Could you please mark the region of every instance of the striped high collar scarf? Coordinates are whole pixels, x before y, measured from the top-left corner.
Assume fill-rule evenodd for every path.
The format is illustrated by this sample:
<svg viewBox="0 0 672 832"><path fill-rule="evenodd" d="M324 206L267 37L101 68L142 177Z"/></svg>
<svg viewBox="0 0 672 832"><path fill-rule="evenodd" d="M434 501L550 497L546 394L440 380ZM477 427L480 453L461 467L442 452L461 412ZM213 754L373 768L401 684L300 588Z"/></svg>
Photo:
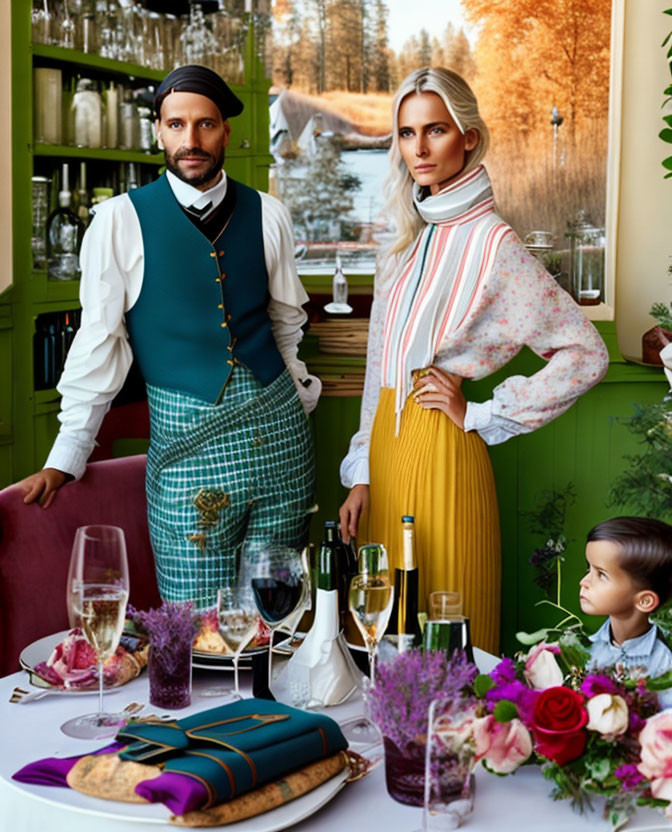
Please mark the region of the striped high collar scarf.
<svg viewBox="0 0 672 832"><path fill-rule="evenodd" d="M509 228L494 212L494 201L490 180L484 167L480 166L462 175L438 194L421 199L422 189L414 186L414 199L416 208L426 224L413 245L408 259L403 262L397 277L393 281L387 306L382 363L382 386L396 388L395 406L397 435L399 430L402 410L412 387L412 372L434 363L444 337L458 328L465 319L473 305L476 295L491 270L499 243Z"/></svg>

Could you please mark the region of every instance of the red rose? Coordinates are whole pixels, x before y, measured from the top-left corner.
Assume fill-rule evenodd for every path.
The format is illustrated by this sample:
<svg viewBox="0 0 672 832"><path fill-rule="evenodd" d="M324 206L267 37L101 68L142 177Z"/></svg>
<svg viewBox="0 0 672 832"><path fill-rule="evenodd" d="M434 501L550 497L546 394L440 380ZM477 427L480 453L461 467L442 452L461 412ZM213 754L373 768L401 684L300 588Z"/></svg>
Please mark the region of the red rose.
<svg viewBox="0 0 672 832"><path fill-rule="evenodd" d="M564 765L580 756L584 750L587 738L584 728L588 721L588 715L584 705L584 695L564 687L558 686L546 689L539 696L535 705L532 720L532 728L536 743L535 747L537 752L560 765Z"/></svg>

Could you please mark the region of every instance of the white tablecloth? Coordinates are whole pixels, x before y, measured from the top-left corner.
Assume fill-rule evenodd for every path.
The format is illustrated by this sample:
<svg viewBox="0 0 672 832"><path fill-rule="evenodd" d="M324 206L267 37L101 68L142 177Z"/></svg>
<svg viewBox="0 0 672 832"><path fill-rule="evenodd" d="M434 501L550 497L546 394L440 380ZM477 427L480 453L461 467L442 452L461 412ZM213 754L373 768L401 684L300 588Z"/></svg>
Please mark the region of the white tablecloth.
<svg viewBox="0 0 672 832"><path fill-rule="evenodd" d="M27 705L9 704L13 687L20 684L25 690L29 680L24 672L0 678L0 832L147 832L149 823L164 824L170 814L165 807L114 803L91 798L68 789L20 784L10 779L13 773L28 763L44 757L83 754L101 747L106 743L67 738L58 728L67 719L97 709L96 696L49 696ZM465 827L466 832L556 832L584 832L611 829L597 811L586 816L576 815L567 803L553 803L549 797L551 786L535 767L525 767L512 776L501 778L490 775L479 766L477 773L475 810ZM349 784L316 814L293 827L300 832L416 832L422 824L422 810L397 803L388 796L385 786L384 769L382 765L362 780ZM218 705L218 700L200 695L199 691L217 684L226 685L231 676L227 673L195 671L192 707L176 713L177 717ZM110 695L108 703L110 710L119 710L132 701L148 703L148 676L143 676ZM672 829L661 815L651 810L641 810L631 825L631 829ZM327 711L339 722L359 712L361 703L353 702ZM489 657L483 654L477 659L482 667ZM246 673L242 673L243 688L250 683Z"/></svg>

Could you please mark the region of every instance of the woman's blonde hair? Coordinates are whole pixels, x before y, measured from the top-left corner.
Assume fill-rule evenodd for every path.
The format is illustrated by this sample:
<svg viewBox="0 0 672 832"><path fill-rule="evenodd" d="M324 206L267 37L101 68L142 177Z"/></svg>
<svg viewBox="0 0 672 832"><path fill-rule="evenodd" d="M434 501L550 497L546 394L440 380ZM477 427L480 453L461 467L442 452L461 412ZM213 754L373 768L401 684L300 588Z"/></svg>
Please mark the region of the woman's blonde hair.
<svg viewBox="0 0 672 832"><path fill-rule="evenodd" d="M401 83L393 101L393 119L392 142L388 155L390 168L383 185L386 202L383 216L392 216L396 229L395 239L387 253L392 254L402 251L411 244L424 224L414 207L413 198L413 179L401 155L399 147L399 132L398 115L402 101L409 95L431 92L439 95L463 133L474 128L478 134L478 142L472 150L467 152L466 162L463 172L475 168L483 159L489 144L489 132L479 113L477 99L466 81L458 74L448 69L425 67L410 73Z"/></svg>

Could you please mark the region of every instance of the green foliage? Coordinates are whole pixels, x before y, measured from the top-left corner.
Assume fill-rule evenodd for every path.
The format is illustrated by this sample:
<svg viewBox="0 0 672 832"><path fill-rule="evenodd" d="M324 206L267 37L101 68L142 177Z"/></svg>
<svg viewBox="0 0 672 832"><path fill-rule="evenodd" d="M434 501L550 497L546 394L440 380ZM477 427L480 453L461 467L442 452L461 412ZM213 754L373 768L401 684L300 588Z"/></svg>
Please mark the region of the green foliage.
<svg viewBox="0 0 672 832"><path fill-rule="evenodd" d="M667 143L672 143L672 129L668 129L672 124L672 119L668 116L662 118L668 126L659 132L659 138ZM662 160L663 167L670 172L666 173L665 178L672 178L672 155ZM672 75L672 45L667 50L666 56L670 72ZM665 99L662 105L665 106L672 95L672 84L664 90ZM665 49L672 37L672 31L667 34L661 46ZM663 11L664 14L672 15L672 8Z"/></svg>
<svg viewBox="0 0 672 832"><path fill-rule="evenodd" d="M568 541L564 533L564 528L567 509L576 500L576 493L572 483L568 483L563 490L541 491L539 504L535 510L523 513L529 520L530 530L535 534L543 535L546 541L544 545L535 549L528 562L537 569L534 581L550 599L555 588L557 602L560 603L560 571Z"/></svg>
<svg viewBox="0 0 672 832"><path fill-rule="evenodd" d="M667 330L672 330L672 308L664 303L658 302L653 304L650 310L650 315L655 318L659 326Z"/></svg>
<svg viewBox="0 0 672 832"><path fill-rule="evenodd" d="M516 639L522 644L526 646L532 646L547 639L549 632L549 628L543 628L532 633L527 633L523 631L516 632Z"/></svg>
<svg viewBox="0 0 672 832"><path fill-rule="evenodd" d="M625 458L631 466L617 477L612 488L609 506L626 506L642 515L667 520L672 517L672 436L672 399L667 398L662 402L652 404L644 408L635 404L635 414L631 419L622 420L633 434L640 438L643 450L640 454L627 455Z"/></svg>
<svg viewBox="0 0 672 832"><path fill-rule="evenodd" d="M491 677L487 674L479 674L474 681L473 687L475 695L479 698L484 698L488 691L493 688L495 684Z"/></svg>
<svg viewBox="0 0 672 832"><path fill-rule="evenodd" d="M515 704L508 700L500 700L496 705L493 714L496 721L502 723L509 722L518 717L518 710Z"/></svg>
<svg viewBox="0 0 672 832"><path fill-rule="evenodd" d="M587 665L590 658L590 652L585 645L585 638L583 638L575 631L567 629L563 632L558 641L562 657L570 668L577 668L584 669Z"/></svg>

